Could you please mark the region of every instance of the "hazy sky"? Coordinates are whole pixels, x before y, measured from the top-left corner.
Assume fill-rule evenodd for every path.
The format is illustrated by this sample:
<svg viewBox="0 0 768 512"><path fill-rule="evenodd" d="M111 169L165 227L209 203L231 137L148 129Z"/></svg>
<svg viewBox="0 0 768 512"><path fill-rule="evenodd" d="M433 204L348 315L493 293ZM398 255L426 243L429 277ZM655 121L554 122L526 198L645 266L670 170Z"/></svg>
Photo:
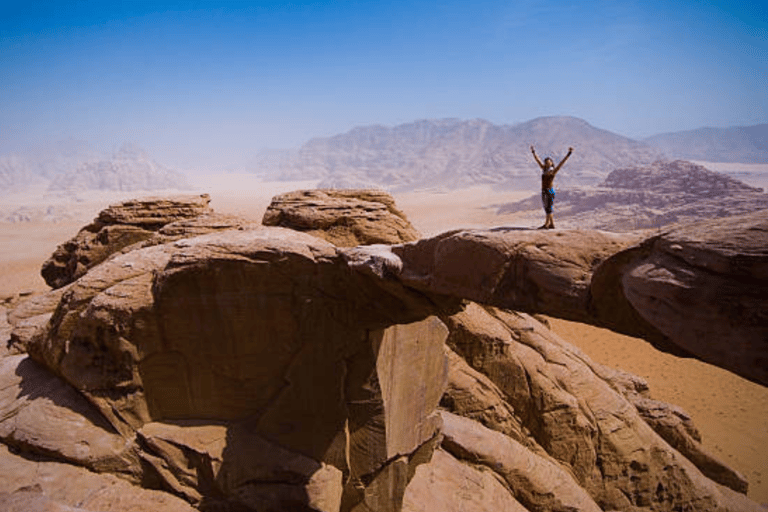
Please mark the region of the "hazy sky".
<svg viewBox="0 0 768 512"><path fill-rule="evenodd" d="M482 118L498 124L512 124L545 115L572 115L586 119L590 124L633 137L706 126L748 125L768 122L768 12L763 1L640 0L636 1L459 1L177 2L147 1L50 2L25 0L0 4L0 153L34 140L81 139L108 146L130 139L143 146L161 162L178 167L237 161L260 148L297 146L309 138L344 132L359 124L393 125L425 118Z"/></svg>

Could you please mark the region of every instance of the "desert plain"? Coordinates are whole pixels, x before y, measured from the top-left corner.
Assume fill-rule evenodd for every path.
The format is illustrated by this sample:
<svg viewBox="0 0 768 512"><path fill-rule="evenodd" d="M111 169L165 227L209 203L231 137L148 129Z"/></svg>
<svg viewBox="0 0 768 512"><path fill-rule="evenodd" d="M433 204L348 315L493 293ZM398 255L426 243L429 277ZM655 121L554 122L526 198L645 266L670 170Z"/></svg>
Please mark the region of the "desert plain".
<svg viewBox="0 0 768 512"><path fill-rule="evenodd" d="M555 318L548 318L552 330L578 347L595 361L636 374L647 380L653 397L682 407L693 419L701 433L704 445L726 463L747 477L750 485L748 496L759 503L768 503L768 389L720 368L692 359L679 357L659 351L644 340L621 335L608 330ZM41 265L59 244L70 238L109 204L137 197L179 194L176 190L144 192L85 192L51 195L41 183L39 187L0 196L0 251L0 306L6 298L45 291L48 287L40 276ZM432 189L393 193L398 206L423 235L432 235L452 229L504 226L534 226L541 221L530 214L497 214L498 206L536 194L535 190L500 190L490 186L475 186L459 190ZM314 187L317 182L264 182L252 174L197 175L193 179L194 192L210 193L212 207L216 212L232 214L259 221L273 196L283 192ZM738 169L742 180L754 186L768 187L768 166L744 165ZM708 165L714 170L733 170L728 164Z"/></svg>

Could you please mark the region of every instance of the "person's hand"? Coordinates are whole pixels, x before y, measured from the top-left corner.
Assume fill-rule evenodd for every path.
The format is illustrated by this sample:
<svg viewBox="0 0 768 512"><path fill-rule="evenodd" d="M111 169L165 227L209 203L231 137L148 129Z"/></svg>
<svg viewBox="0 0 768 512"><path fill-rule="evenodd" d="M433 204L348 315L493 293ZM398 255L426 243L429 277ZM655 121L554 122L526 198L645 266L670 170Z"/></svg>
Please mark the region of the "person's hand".
<svg viewBox="0 0 768 512"><path fill-rule="evenodd" d="M572 153L574 149L573 147L569 147L568 150L569 153Z"/></svg>

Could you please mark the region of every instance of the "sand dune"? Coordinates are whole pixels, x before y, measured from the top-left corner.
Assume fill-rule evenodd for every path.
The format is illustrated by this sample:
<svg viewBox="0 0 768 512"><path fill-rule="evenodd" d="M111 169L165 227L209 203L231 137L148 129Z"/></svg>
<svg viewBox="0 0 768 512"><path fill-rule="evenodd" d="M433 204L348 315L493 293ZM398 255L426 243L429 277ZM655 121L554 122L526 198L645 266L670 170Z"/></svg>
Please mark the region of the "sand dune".
<svg viewBox="0 0 768 512"><path fill-rule="evenodd" d="M577 345L596 361L637 374L648 380L654 397L682 406L691 415L702 434L704 444L750 480L750 498L768 503L768 409L768 388L754 384L721 369L692 359L683 359L659 352L644 341L593 327L551 318L552 328L559 334ZM57 245L70 237L109 203L142 195L136 193L82 196L76 201L64 198L38 197L33 194L3 198L3 208L18 207L25 203L44 209L52 204L68 214L52 220L43 218L28 222L0 222L0 299L20 291L40 291L48 289L39 275L40 266ZM485 185L456 191L423 190L396 195L397 204L423 234L430 235L459 227L487 227L503 225L530 225L531 220L514 215L498 216L494 205L529 196L533 191L499 191ZM252 175L228 174L195 177L196 189L212 194L212 208L219 212L237 214L259 221L272 196L280 192L312 187L315 182L263 183ZM143 195L161 195L158 191Z"/></svg>

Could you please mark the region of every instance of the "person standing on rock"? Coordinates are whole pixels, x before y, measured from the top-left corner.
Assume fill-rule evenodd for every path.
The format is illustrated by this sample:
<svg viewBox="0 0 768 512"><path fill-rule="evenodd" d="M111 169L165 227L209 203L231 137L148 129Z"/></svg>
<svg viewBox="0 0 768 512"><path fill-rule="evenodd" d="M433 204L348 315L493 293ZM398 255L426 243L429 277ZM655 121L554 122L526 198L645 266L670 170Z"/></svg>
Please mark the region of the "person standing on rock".
<svg viewBox="0 0 768 512"><path fill-rule="evenodd" d="M568 152L556 167L553 161L550 157L545 157L543 163L536 153L533 145L531 145L531 151L534 158L542 170L542 200L544 209L546 216L545 223L538 229L554 229L553 210L553 205L555 197L555 191L553 185L555 176L560 169L573 152L573 147L569 147Z"/></svg>

